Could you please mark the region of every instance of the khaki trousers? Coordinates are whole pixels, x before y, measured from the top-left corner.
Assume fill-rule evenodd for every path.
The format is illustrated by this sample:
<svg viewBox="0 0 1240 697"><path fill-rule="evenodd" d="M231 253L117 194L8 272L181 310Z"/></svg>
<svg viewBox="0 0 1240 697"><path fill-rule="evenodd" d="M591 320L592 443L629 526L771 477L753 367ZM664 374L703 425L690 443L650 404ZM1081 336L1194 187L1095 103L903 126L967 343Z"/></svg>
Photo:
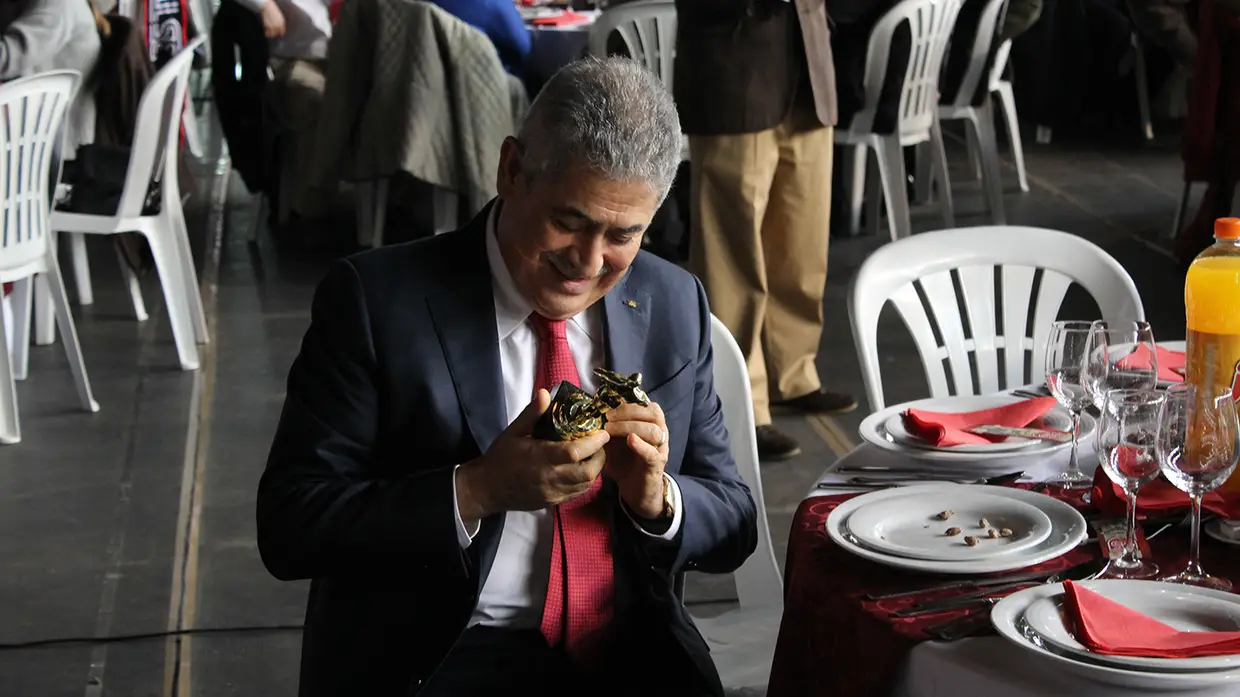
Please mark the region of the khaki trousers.
<svg viewBox="0 0 1240 697"><path fill-rule="evenodd" d="M280 172L281 192L278 219L286 223L295 201L300 205L295 211L307 217L315 217L324 213L327 207L318 198L302 194L307 183L302 180L309 171L326 84L326 61L280 58L271 59L274 76L273 87L277 90L290 130L290 135L281 153Z"/></svg>
<svg viewBox="0 0 1240 697"><path fill-rule="evenodd" d="M705 286L711 310L733 333L747 361L753 395L756 426L771 424L770 400L786 400L816 392L821 386L815 363L823 330L823 300L827 271L833 147L833 128L816 125L799 127L804 118L793 117L776 127L759 133L715 136L690 136L692 183L691 267Z"/></svg>

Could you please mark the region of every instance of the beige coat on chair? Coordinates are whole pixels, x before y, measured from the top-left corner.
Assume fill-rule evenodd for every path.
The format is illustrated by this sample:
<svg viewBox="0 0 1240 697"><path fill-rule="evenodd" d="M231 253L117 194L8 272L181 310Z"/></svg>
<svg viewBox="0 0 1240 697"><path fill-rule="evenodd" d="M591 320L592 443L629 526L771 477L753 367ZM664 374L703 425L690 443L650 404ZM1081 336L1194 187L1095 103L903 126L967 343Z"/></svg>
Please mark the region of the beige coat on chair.
<svg viewBox="0 0 1240 697"><path fill-rule="evenodd" d="M516 124L508 77L491 42L483 33L429 3L412 0L350 0L343 5L329 49L326 92L318 128L317 151L307 181L313 182L303 196L322 196L322 190L333 190L338 181L370 181L402 172L468 198L471 215L495 195L495 174L502 140L515 131Z"/></svg>

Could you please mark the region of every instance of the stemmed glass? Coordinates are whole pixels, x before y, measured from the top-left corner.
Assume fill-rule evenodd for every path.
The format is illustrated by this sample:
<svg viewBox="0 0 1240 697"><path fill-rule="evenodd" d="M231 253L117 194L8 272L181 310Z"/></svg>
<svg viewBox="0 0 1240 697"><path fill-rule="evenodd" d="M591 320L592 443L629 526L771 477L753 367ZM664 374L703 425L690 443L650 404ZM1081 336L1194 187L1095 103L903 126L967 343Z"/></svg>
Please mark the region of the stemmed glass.
<svg viewBox="0 0 1240 697"><path fill-rule="evenodd" d="M1233 586L1228 580L1206 574L1199 564L1199 551L1202 499L1205 493L1221 485L1235 470L1240 453L1240 423L1237 419L1237 406L1229 388L1221 387L1202 388L1192 384L1172 386L1167 392L1161 413L1157 447L1162 472L1173 485L1189 494L1192 504L1191 536L1189 558L1184 571L1162 580L1229 591Z"/></svg>
<svg viewBox="0 0 1240 697"><path fill-rule="evenodd" d="M1105 392L1100 409L1101 414L1095 446L1102 468L1111 480L1122 488L1127 497L1127 532L1122 555L1110 562L1100 577L1116 579L1148 579L1158 575L1160 569L1151 561L1143 560L1138 551L1136 531L1137 494L1140 486L1157 478L1160 470L1157 443L1164 394L1153 390L1137 389L1122 389Z"/></svg>
<svg viewBox="0 0 1240 697"><path fill-rule="evenodd" d="M1058 475L1046 483L1070 489L1087 488L1091 483L1091 478L1080 471L1078 460L1078 449L1081 412L1093 403L1082 382L1081 373L1089 343L1092 323L1083 321L1057 321L1052 325L1048 341L1045 365L1047 386L1051 393L1070 414L1072 419L1071 457L1067 471Z"/></svg>
<svg viewBox="0 0 1240 697"><path fill-rule="evenodd" d="M1152 329L1148 323L1143 321L1127 321L1111 322L1100 320L1092 323L1086 350L1086 356L1082 366L1082 382L1095 407L1102 411L1108 391L1120 389L1151 390L1156 388L1158 380L1157 351ZM1147 358L1143 361L1133 358L1143 352Z"/></svg>

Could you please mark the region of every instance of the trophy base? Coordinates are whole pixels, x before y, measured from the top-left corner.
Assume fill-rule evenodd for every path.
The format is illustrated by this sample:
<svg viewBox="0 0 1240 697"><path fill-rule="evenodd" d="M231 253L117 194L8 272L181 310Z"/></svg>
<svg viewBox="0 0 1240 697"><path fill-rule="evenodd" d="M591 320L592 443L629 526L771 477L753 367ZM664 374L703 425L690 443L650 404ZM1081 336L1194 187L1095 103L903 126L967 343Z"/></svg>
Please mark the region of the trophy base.
<svg viewBox="0 0 1240 697"><path fill-rule="evenodd" d="M563 433L557 426L554 414L565 412L569 406L584 399L589 399L589 395L577 386L567 381L563 381L557 388L547 411L543 413L535 424L531 435L535 438L553 441L566 441L584 434Z"/></svg>

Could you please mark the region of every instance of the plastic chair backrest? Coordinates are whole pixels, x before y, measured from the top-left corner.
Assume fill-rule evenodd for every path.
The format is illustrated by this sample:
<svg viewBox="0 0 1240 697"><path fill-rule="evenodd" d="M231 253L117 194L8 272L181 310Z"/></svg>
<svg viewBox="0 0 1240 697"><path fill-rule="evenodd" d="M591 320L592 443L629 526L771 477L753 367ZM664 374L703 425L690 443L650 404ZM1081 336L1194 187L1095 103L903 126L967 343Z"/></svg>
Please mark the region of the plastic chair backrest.
<svg viewBox="0 0 1240 697"><path fill-rule="evenodd" d="M997 48L993 61L991 57L991 48L998 36L999 24L1004 15L1003 11L1007 0L988 0L979 19L970 54L970 62L963 75L960 86L951 105L960 108L972 106L974 97L982 80L986 79L986 91L990 92L991 77L993 73L993 66L1000 64ZM1006 61L1006 52L1002 58Z"/></svg>
<svg viewBox="0 0 1240 697"><path fill-rule="evenodd" d="M1075 282L1091 295L1106 320L1144 319L1143 305L1132 278L1116 260L1095 244L1071 234L1047 229L1013 226L980 226L923 233L882 246L865 261L853 279L849 294L849 314L871 409L877 412L884 404L877 340L878 317L888 301L894 305L914 340L922 360L932 397L994 393L1043 379L1046 347L1051 324L1056 320L1068 288Z"/></svg>
<svg viewBox="0 0 1240 697"><path fill-rule="evenodd" d="M205 41L205 37L199 37L170 59L150 80L140 100L127 172L120 202L117 211L117 217L134 218L143 215L151 183L160 182L168 171L175 178L180 140L181 117L185 106L194 51Z"/></svg>
<svg viewBox="0 0 1240 697"><path fill-rule="evenodd" d="M856 133L872 132L891 52L892 37L899 26L907 21L911 32L910 54L904 77L898 112L898 134L903 137L927 135L936 115L939 97L938 85L941 65L963 0L902 0L878 21L871 33L867 48L867 58L864 76L865 106L854 116L850 130Z"/></svg>
<svg viewBox="0 0 1240 697"><path fill-rule="evenodd" d="M77 71L62 70L41 73L0 85L0 215L4 218L0 233L0 271L16 271L44 258L50 242L49 227L53 188L59 178L53 169L54 159L63 143L64 131L61 127L80 77Z"/></svg>
<svg viewBox="0 0 1240 697"><path fill-rule="evenodd" d="M745 359L732 334L718 318L711 315L711 336L713 359L713 373L716 392L722 404L725 423L730 438L732 454L742 478L750 489L757 509L758 544L755 551L734 574L741 610L781 605L783 592L781 576L774 552L764 499L757 447L751 388Z"/></svg>
<svg viewBox="0 0 1240 697"><path fill-rule="evenodd" d="M1009 60L1012 43L1010 39L1002 42L997 49L989 77L989 88L993 91L998 83L1003 82L1003 73Z"/></svg>
<svg viewBox="0 0 1240 697"><path fill-rule="evenodd" d="M588 39L588 51L590 55L604 58L607 54L607 42L613 31L619 34L631 58L644 64L651 71L658 76L670 91L672 84L677 28L677 14L674 2L667 0L640 0L603 11L591 26Z"/></svg>

